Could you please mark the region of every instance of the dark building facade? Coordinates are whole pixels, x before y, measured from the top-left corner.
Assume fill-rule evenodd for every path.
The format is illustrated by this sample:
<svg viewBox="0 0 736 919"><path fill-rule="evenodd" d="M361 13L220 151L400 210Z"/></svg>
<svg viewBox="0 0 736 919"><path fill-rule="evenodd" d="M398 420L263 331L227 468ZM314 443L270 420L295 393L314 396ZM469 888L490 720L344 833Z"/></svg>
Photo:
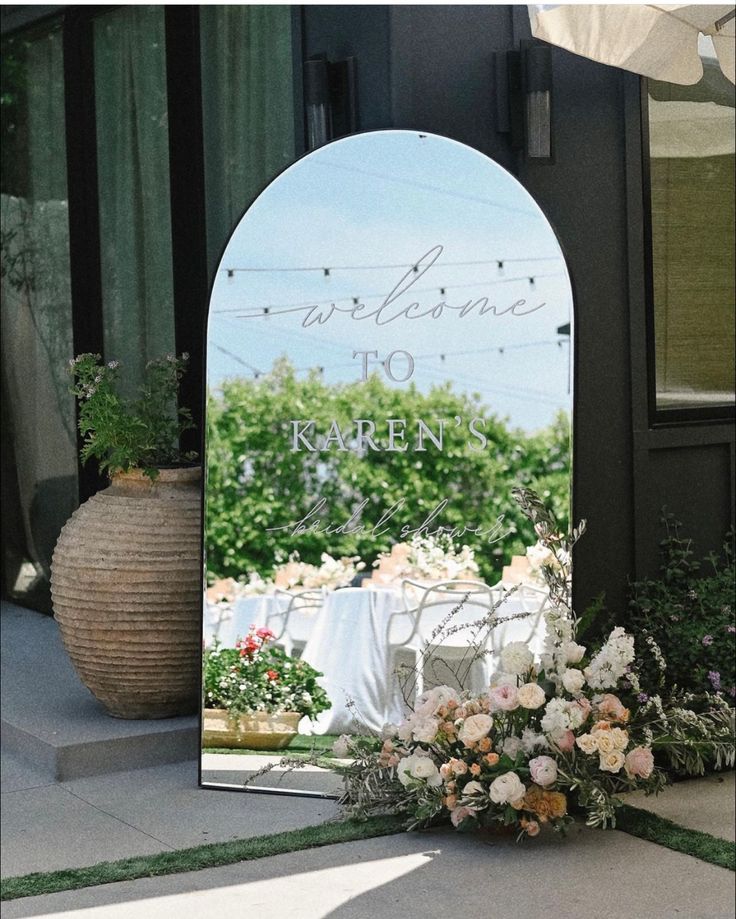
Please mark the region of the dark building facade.
<svg viewBox="0 0 736 919"><path fill-rule="evenodd" d="M610 608L624 611L628 580L657 572L662 507L678 516L700 555L719 548L734 519L733 337L733 152L673 157L674 163L650 155L649 102L658 89L634 74L551 48L552 161L536 161L514 146L505 122L495 53L513 50L531 36L526 6L449 6L163 7L5 7L3 23L3 197L4 299L3 390L4 594L43 606L51 548L67 515L101 484L90 470L77 467L73 404L66 392L62 363L84 350L120 357L133 369L165 350L189 351L193 365L183 396L201 422L204 329L210 280L222 248L240 213L271 178L306 150L303 62L317 54L338 62L352 57L356 75L352 126L357 130L410 129L443 135L476 148L515 174L546 211L566 254L575 292L574 517L588 519L588 533L577 549L575 590L579 607L604 591ZM664 363L671 364L687 397L669 398ZM692 187L700 189L683 228L677 205Z"/></svg>

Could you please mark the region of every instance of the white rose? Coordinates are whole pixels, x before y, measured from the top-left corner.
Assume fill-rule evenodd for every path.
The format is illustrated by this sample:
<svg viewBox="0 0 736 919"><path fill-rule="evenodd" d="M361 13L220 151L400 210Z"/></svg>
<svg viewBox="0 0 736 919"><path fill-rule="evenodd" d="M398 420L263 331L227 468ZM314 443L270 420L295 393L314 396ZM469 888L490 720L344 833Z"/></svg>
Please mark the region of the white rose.
<svg viewBox="0 0 736 919"><path fill-rule="evenodd" d="M615 773L619 772L625 763L625 756L619 749L614 751L600 755L599 766L600 770Z"/></svg>
<svg viewBox="0 0 736 919"><path fill-rule="evenodd" d="M420 695L415 706L415 713L423 716L434 715L440 707L446 705L450 700L459 703L460 699L456 690L450 687L444 685L435 687L425 692Z"/></svg>
<svg viewBox="0 0 736 919"><path fill-rule="evenodd" d="M505 671L514 674L519 674L527 672L533 664L534 660L533 655L525 642L517 641L508 644L501 652L501 662Z"/></svg>
<svg viewBox="0 0 736 919"><path fill-rule="evenodd" d="M566 670L562 676L562 682L564 687L569 693L574 694L579 693L582 689L585 683L585 678L583 673L578 669L571 668Z"/></svg>
<svg viewBox="0 0 736 919"><path fill-rule="evenodd" d="M620 728L613 728L610 732L616 750L625 750L629 741L629 737L627 732Z"/></svg>
<svg viewBox="0 0 736 919"><path fill-rule="evenodd" d="M433 717L420 717L413 719L412 735L416 741L420 742L431 743L436 737L439 726L439 720Z"/></svg>
<svg viewBox="0 0 736 919"><path fill-rule="evenodd" d="M467 783L462 790L462 796L480 795L485 794L485 787L479 782L474 780Z"/></svg>
<svg viewBox="0 0 736 919"><path fill-rule="evenodd" d="M586 733L576 738L576 743L583 752L587 754L592 754L598 751L598 745L597 738L593 735L589 733Z"/></svg>
<svg viewBox="0 0 736 919"><path fill-rule="evenodd" d="M586 651L586 647L580 645L573 641L565 642L564 649L564 655L567 663L579 663L582 659Z"/></svg>
<svg viewBox="0 0 736 919"><path fill-rule="evenodd" d="M536 709L542 706L545 701L545 694L543 689L536 683L525 683L517 690L517 699L521 707L528 709Z"/></svg>
<svg viewBox="0 0 736 919"><path fill-rule="evenodd" d="M514 760L522 748L522 739L513 735L506 738L503 742L501 750L503 754Z"/></svg>
<svg viewBox="0 0 736 919"><path fill-rule="evenodd" d="M438 768L431 758L427 756L421 756L417 754L413 754L402 759L397 767L397 773L400 781L404 786L408 785L412 778L426 780L428 785L436 786L442 783Z"/></svg>
<svg viewBox="0 0 736 919"><path fill-rule="evenodd" d="M516 802L525 796L526 788L519 778L517 774L513 772L507 772L494 780L491 785L489 791L492 801L497 804L504 804Z"/></svg>
<svg viewBox="0 0 736 919"><path fill-rule="evenodd" d="M438 768L432 759L428 757L418 757L411 771L415 778L427 780L427 783L431 786L436 786L442 783Z"/></svg>
<svg viewBox="0 0 736 919"><path fill-rule="evenodd" d="M608 754L614 752L616 746L610 731L595 731L593 736L594 736L597 742L599 752L602 754Z"/></svg>
<svg viewBox="0 0 736 919"><path fill-rule="evenodd" d="M488 735L493 725L493 720L491 716L484 714L472 715L465 719L459 732L458 737L460 741L466 744L477 742Z"/></svg>

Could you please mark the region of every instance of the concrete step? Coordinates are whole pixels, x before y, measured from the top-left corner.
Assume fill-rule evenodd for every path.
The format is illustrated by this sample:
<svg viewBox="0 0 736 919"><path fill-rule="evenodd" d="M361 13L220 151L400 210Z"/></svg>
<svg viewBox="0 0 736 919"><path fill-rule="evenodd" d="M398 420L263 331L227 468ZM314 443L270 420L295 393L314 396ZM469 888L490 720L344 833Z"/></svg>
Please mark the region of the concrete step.
<svg viewBox="0 0 736 919"><path fill-rule="evenodd" d="M63 647L57 625L52 618L4 601L0 608L2 686L0 723L3 750L23 759L54 782L195 759L199 754L199 731L197 716L145 721L129 721L110 717L79 680Z"/></svg>

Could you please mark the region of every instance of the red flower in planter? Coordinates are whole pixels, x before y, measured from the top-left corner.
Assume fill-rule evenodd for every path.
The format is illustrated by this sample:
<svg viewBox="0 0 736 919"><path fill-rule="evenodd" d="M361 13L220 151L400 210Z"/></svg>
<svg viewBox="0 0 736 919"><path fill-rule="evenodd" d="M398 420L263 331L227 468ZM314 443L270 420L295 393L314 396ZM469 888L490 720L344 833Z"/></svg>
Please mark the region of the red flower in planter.
<svg viewBox="0 0 736 919"><path fill-rule="evenodd" d="M269 680L274 681L278 679L279 675L276 671L272 670L267 670L266 672L266 676L267 676Z"/></svg>

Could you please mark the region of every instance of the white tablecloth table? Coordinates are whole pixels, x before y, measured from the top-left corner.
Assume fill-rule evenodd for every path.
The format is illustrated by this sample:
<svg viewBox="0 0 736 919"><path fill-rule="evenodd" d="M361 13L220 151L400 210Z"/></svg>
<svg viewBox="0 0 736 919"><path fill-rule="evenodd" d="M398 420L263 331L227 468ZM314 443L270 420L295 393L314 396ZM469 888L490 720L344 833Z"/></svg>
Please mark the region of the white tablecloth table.
<svg viewBox="0 0 736 919"><path fill-rule="evenodd" d="M237 640L245 636L252 624L258 628L266 625L268 617L275 609L275 597L271 595L261 595L238 599L230 608L224 608L216 604L205 604L204 636L205 646L209 647L216 637L219 641L221 647L234 648Z"/></svg>
<svg viewBox="0 0 736 919"><path fill-rule="evenodd" d="M371 730L378 731L388 722L398 722L404 717L405 705L391 662L388 628L394 614L404 608L400 590L390 588L345 588L328 594L301 657L325 675L321 681L333 706L312 722L305 719L300 724L301 733L333 734L354 731L354 717ZM542 652L544 641L544 623L540 616L534 613L528 617L499 623L491 632L489 647L495 650L482 663L482 678L485 686L498 665L498 650L511 641L526 641L535 656ZM529 604L512 594L497 610L496 617L500 619L529 609ZM402 623L403 617L394 617L391 632L391 641L400 643L402 630L408 635L408 630ZM354 704L353 711L347 704L351 699Z"/></svg>

